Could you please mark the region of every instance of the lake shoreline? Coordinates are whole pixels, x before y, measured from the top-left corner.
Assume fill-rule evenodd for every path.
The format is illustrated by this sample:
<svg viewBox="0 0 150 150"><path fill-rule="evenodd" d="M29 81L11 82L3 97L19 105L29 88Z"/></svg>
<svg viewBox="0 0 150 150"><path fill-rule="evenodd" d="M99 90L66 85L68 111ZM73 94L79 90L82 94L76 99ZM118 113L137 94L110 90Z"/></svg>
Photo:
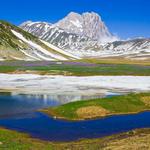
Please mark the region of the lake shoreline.
<svg viewBox="0 0 150 150"><path fill-rule="evenodd" d="M134 112L122 113L109 114L105 116L103 116L91 118L90 117L85 119L80 119L82 118L76 119L70 119L63 117L53 115L55 114L48 111L46 110L48 109L41 109L43 110L38 110L38 112L40 112L54 118L54 119L59 120L70 121L74 122L81 121L89 121L101 119L104 119L108 117L121 116L127 115L131 115L138 114L146 112L150 112L150 109L146 109L138 112Z"/></svg>
<svg viewBox="0 0 150 150"><path fill-rule="evenodd" d="M3 128L0 128L0 148L5 148L3 147L11 148L15 143L15 147L16 149L19 147L23 149L21 150L26 150L27 147L33 149L51 149L56 150L61 148L63 150L69 149L71 150L75 150L82 147L84 149L90 149L90 146L93 150L102 149L102 150L108 148L114 149L116 148L112 145L115 144L117 149L119 145L120 149L121 148L124 141L124 146L127 146L127 142L130 149L134 149L135 148L133 142L133 141L136 142L136 146L138 147L142 147L141 146L150 148L149 140L148 140L150 136L150 128L145 128L132 130L127 132L119 133L121 134L116 134L109 136L101 138L87 139L81 139L77 141L67 142L60 142L46 141L30 137L28 134L22 133L21 133ZM143 140L139 139L142 138L143 138ZM2 136L3 134L3 138Z"/></svg>

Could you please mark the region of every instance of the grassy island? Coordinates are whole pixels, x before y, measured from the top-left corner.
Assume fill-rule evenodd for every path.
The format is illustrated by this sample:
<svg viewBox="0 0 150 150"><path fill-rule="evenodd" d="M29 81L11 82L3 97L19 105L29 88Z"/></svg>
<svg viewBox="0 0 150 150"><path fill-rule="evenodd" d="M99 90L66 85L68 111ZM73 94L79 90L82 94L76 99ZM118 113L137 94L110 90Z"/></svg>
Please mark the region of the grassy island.
<svg viewBox="0 0 150 150"><path fill-rule="evenodd" d="M52 108L50 108L42 110L42 112L46 113L55 117L58 118L69 120L80 120L98 118L103 117L111 115L124 114L136 113L141 112L146 110L150 110L150 93L142 93L138 94L132 94L117 96L115 96L107 98L103 98L91 100L83 100L66 104L64 105Z"/></svg>

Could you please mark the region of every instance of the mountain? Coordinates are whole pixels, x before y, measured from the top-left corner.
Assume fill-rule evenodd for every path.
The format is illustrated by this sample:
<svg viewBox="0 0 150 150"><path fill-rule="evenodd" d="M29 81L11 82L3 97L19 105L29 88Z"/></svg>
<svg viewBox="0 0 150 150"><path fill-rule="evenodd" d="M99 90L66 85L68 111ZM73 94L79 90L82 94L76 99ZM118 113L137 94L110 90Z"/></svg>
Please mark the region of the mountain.
<svg viewBox="0 0 150 150"><path fill-rule="evenodd" d="M150 39L142 38L144 39L136 39L124 41L119 41L111 42L101 46L102 47L98 49L100 50L92 49L94 50L82 51L76 51L76 55L80 56L81 57L85 57L83 56L90 57L125 57L129 58L144 59L149 59L150 57Z"/></svg>
<svg viewBox="0 0 150 150"><path fill-rule="evenodd" d="M46 42L41 40L29 33L9 23L4 21L0 21L0 60L46 60L51 61L64 60L75 59L79 59L79 57L77 57L58 48Z"/></svg>
<svg viewBox="0 0 150 150"><path fill-rule="evenodd" d="M143 59L150 59L150 39L132 39L134 40L122 41L117 41L108 43L100 46L90 47L86 50L80 50L80 49L73 51L71 49L66 51L73 54L74 54L79 57L95 57L99 58L106 57L124 57L128 58Z"/></svg>
<svg viewBox="0 0 150 150"><path fill-rule="evenodd" d="M74 51L79 50L86 50L90 48L95 48L99 47L100 44L105 42L117 40L117 38L112 35L108 30L106 26L102 21L99 15L95 13L83 13L82 15L72 12L71 12L63 19L54 24L47 23L43 22L35 22L27 21L20 25L21 28L26 31L33 34L41 39L46 41L62 49L66 50L70 50Z"/></svg>
<svg viewBox="0 0 150 150"><path fill-rule="evenodd" d="M82 49L86 47L88 45L92 44L92 46L97 42L93 40L88 37L79 35L72 33L67 32L60 28L56 26L52 25L48 23L42 22L35 22L27 21L20 25L21 28L26 31L43 40L49 42L49 43L54 45L62 49L69 49L73 50L78 49Z"/></svg>
<svg viewBox="0 0 150 150"><path fill-rule="evenodd" d="M99 42L100 43L104 43L116 40L118 39L112 35L108 30L108 29L105 24L102 20L100 16L96 13L92 12L90 13L88 12L84 13L81 15L77 13L71 12L66 17L55 24L54 25L60 28L65 30L67 32L76 34L89 37L90 38Z"/></svg>
<svg viewBox="0 0 150 150"><path fill-rule="evenodd" d="M149 38L145 39L147 38L138 38L140 39L136 39L124 41L116 41L111 43L107 43L107 44L103 46L103 51L101 51L101 55L104 56L104 55L107 56L126 56L140 58L147 58L149 57L150 59L150 40Z"/></svg>
<svg viewBox="0 0 150 150"><path fill-rule="evenodd" d="M42 43L46 44L48 46L53 49L59 49L59 52L63 53L68 54L68 53L75 58L82 57L109 57L118 56L142 58L144 59L149 57L150 51L150 39L136 39L125 41L121 41L111 34L99 15L93 12L91 13L86 13L80 14L72 12L66 16L66 17L54 24L43 22L37 22L27 21L20 25L20 28L30 33L36 37L42 40Z"/></svg>
<svg viewBox="0 0 150 150"><path fill-rule="evenodd" d="M33 22L31 21L25 22L18 27L15 26L9 23L4 21L0 21L0 60L45 60L50 61L79 59L83 57L107 57L120 56L144 59L150 57L150 39L137 39L125 41L113 41L117 39L108 31L106 26L99 15L95 13L88 13L78 14L71 11L66 17L54 24L43 22Z"/></svg>

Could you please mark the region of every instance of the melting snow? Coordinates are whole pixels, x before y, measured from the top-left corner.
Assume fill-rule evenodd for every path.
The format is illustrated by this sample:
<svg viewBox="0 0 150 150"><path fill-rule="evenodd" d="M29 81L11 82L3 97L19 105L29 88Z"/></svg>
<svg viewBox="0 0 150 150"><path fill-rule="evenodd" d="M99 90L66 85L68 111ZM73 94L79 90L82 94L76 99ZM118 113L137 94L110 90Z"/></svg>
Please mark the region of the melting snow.
<svg viewBox="0 0 150 150"><path fill-rule="evenodd" d="M10 91L15 91L19 93L26 94L55 94L56 92L59 94L81 94L86 95L91 93L93 94L97 94L105 91L114 92L120 91L122 90L132 92L150 91L150 77L148 76L95 76L85 77L65 76L53 76L45 75L23 74L0 74L0 89L4 89Z"/></svg>

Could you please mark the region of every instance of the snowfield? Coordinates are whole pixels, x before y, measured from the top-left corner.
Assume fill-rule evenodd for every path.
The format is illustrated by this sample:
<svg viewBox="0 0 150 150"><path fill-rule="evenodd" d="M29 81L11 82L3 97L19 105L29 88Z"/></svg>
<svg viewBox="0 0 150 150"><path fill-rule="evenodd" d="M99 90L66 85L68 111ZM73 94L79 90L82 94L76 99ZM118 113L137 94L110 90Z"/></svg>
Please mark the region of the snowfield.
<svg viewBox="0 0 150 150"><path fill-rule="evenodd" d="M1 91L8 91L13 92L19 94L57 94L74 95L78 94L87 95L92 95L105 94L113 92L117 93L122 92L137 92L150 91L150 77L148 76L93 76L87 77L65 76L56 76L44 75L24 74L0 74L0 87Z"/></svg>

